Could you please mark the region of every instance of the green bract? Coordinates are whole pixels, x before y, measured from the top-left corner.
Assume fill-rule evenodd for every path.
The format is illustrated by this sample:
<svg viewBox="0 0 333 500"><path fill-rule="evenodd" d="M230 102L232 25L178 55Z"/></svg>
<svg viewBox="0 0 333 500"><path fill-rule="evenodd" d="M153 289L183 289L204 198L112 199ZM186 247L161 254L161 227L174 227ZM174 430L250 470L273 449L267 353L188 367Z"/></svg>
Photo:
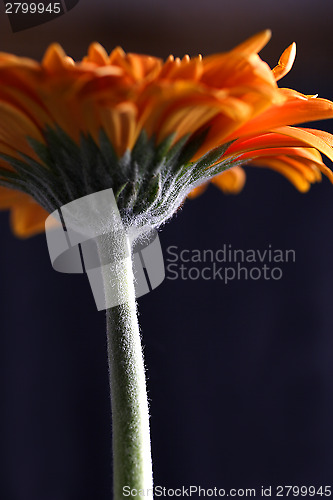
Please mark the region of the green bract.
<svg viewBox="0 0 333 500"><path fill-rule="evenodd" d="M237 163L234 158L226 160L222 158L230 143L225 144L211 151L193 163L191 159L199 148L205 138L207 131L184 137L172 145L174 135L170 136L160 144L156 146L154 138L148 138L145 132L141 133L132 151L128 151L119 159L110 141L103 130L100 131L98 145L90 135L81 135L80 144L75 143L64 131L58 127L45 129L45 144L32 139L27 139L40 160L39 162L21 153L22 160L2 154L0 156L13 167L14 171L0 168L0 184L6 187L18 189L30 195L45 209L50 213L71 201L101 190L112 188L115 194L118 207L125 225L140 227L148 224L152 227L158 227L171 217L192 189Z"/></svg>

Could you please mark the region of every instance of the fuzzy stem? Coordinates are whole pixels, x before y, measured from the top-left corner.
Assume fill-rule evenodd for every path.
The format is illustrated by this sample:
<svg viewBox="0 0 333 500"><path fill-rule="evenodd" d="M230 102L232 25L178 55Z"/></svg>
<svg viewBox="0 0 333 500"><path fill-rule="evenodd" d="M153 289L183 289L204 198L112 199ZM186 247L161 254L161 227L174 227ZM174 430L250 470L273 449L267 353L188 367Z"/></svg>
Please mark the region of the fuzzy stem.
<svg viewBox="0 0 333 500"><path fill-rule="evenodd" d="M105 288L106 300L109 293L113 294L115 285L121 290L121 297L127 301L108 309L106 313L107 323L107 336L112 415L113 452L114 500L119 500L125 498L124 491L127 498L133 498L127 494L129 490L152 489L152 470L149 425L149 417L144 366L137 315L134 285L134 280L131 257L119 261L112 276L115 283L110 284L106 266L102 267ZM123 491L124 486L129 489ZM149 495L152 499L152 490Z"/></svg>

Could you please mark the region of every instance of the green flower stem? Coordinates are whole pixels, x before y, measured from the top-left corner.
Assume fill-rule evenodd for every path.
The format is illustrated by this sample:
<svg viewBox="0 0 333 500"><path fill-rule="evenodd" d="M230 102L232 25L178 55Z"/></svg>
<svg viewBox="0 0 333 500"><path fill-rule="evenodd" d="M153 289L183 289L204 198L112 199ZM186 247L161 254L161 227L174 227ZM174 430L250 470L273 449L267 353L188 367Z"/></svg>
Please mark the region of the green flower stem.
<svg viewBox="0 0 333 500"><path fill-rule="evenodd" d="M146 490L152 488L152 469L149 424L149 417L144 366L137 315L132 264L130 258L119 260L114 275L116 283L109 284L107 272L102 266L106 297L114 291L114 286L118 287L122 296L126 301L107 310L107 332L108 354L112 415L113 455L114 500L133 497L123 495L125 487L138 490L142 489Z"/></svg>

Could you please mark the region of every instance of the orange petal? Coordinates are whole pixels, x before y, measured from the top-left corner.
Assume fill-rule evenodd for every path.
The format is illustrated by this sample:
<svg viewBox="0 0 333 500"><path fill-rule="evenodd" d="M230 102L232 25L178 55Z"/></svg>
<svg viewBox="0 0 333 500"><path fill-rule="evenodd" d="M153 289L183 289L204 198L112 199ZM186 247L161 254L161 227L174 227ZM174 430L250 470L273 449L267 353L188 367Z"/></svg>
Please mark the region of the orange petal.
<svg viewBox="0 0 333 500"><path fill-rule="evenodd" d="M160 70L162 66L162 60L158 58L152 56L135 54L131 53L127 54L119 47L115 48L110 55L109 60L110 64L118 66L124 69L125 73L129 76L135 81L150 76L155 76Z"/></svg>
<svg viewBox="0 0 333 500"><path fill-rule="evenodd" d="M15 204L11 211L11 223L14 234L19 237L24 238L32 236L45 231L45 220L49 214L41 206L31 199L24 203Z"/></svg>
<svg viewBox="0 0 333 500"><path fill-rule="evenodd" d="M240 139L236 141L230 146L226 152L227 157L241 154L246 152L259 150L264 148L279 147L307 147L314 148L327 156L332 160L333 158L333 150L328 141L319 136L312 129L303 129L292 127L280 127L263 134L245 139ZM333 140L331 134L327 135Z"/></svg>
<svg viewBox="0 0 333 500"><path fill-rule="evenodd" d="M145 78L150 77L156 76L162 67L162 63L161 59L155 57L149 56L130 53L127 57L127 61L128 61L131 72L133 76L136 80L140 80Z"/></svg>
<svg viewBox="0 0 333 500"><path fill-rule="evenodd" d="M246 135L252 135L267 130L272 130L272 128L288 125L294 125L308 121L312 121L325 119L333 117L333 104L330 100L305 96L289 89L280 89L281 94L288 100L282 104L273 106L246 123L229 135L227 139L229 140Z"/></svg>
<svg viewBox="0 0 333 500"><path fill-rule="evenodd" d="M160 77L167 78L172 80L181 79L196 81L200 79L203 71L202 58L203 57L199 56L191 60L189 57L184 57L182 61L178 60L175 61L172 57L169 57L166 63L164 65Z"/></svg>
<svg viewBox="0 0 333 500"><path fill-rule="evenodd" d="M1 143L3 143L13 150L13 154L17 155L17 152L22 152L30 156L34 154L28 143L27 138L28 137L34 138L43 143L43 137L40 131L30 119L26 115L17 108L5 102L0 102L0 152L1 150Z"/></svg>
<svg viewBox="0 0 333 500"><path fill-rule="evenodd" d="M125 59L126 55L126 54L123 49L119 46L117 46L111 53L109 57L109 62L110 64L121 65L122 60Z"/></svg>
<svg viewBox="0 0 333 500"><path fill-rule="evenodd" d="M224 193L229 194L237 194L243 189L246 179L246 175L244 169L239 166L235 166L216 176L210 181L220 188Z"/></svg>
<svg viewBox="0 0 333 500"><path fill-rule="evenodd" d="M272 70L275 77L276 81L280 80L283 77L290 71L293 65L296 55L296 45L294 41L282 54L278 62L278 65Z"/></svg>
<svg viewBox="0 0 333 500"><path fill-rule="evenodd" d="M25 201L28 195L25 194L19 191L7 188L0 186L0 209L5 210L3 209L8 209L15 205L17 203L21 203Z"/></svg>
<svg viewBox="0 0 333 500"><path fill-rule="evenodd" d="M242 43L236 46L231 52L240 52L246 54L258 53L267 44L270 39L272 34L271 30L267 29L267 30L262 31L255 35L251 37Z"/></svg>
<svg viewBox="0 0 333 500"><path fill-rule="evenodd" d="M292 168L292 167L286 158L284 159L274 157L272 158L261 158L257 160L253 160L252 165L262 167L269 168L278 172L285 176L297 189L302 192L306 192L309 190L311 183L304 174L298 169Z"/></svg>
<svg viewBox="0 0 333 500"><path fill-rule="evenodd" d="M119 105L115 108L100 108L100 116L101 124L117 152L121 156L128 149L132 149L140 131L138 129L136 125L137 121L137 112L135 104L128 102Z"/></svg>
<svg viewBox="0 0 333 500"><path fill-rule="evenodd" d="M312 147L316 149L327 156L333 162L333 149L328 141L328 137L332 142L333 140L332 134L326 134L327 139L326 140L318 135L316 130L308 129L301 129L293 127L281 127L273 130L274 132L279 134L284 135L302 142L306 145ZM333 180L333 174L331 170L327 168L329 177Z"/></svg>
<svg viewBox="0 0 333 500"><path fill-rule="evenodd" d="M74 61L69 57L66 54L62 48L58 43L54 43L48 47L44 56L41 64L43 68L50 72L57 72L68 68L75 65Z"/></svg>
<svg viewBox="0 0 333 500"><path fill-rule="evenodd" d="M175 140L180 138L189 133L193 133L210 120L217 112L216 108L202 105L200 106L192 106L184 107L174 112L170 112L166 117L163 122L157 137L158 143L176 131L177 133Z"/></svg>
<svg viewBox="0 0 333 500"><path fill-rule="evenodd" d="M333 147L333 136L331 133L324 131L316 129L305 128L303 127L298 127L298 130L302 130L306 132L310 133L318 137L328 144L329 146Z"/></svg>
<svg viewBox="0 0 333 500"><path fill-rule="evenodd" d="M238 160L242 161L251 160L255 157L255 158L262 157L266 157L286 155L299 158L302 158L306 160L310 160L312 163L316 163L319 165L323 164L321 156L315 149L310 149L299 147L282 147L278 148L273 147L269 148L265 148L258 150L253 151L249 151L237 157Z"/></svg>
<svg viewBox="0 0 333 500"><path fill-rule="evenodd" d="M270 148L307 147L313 148L326 155L329 159L333 160L333 150L327 141L313 133L311 129L306 130L290 127L281 127L268 133L241 141L235 141L228 149L225 156L237 156L246 152L251 151L253 152L252 157L256 157L258 151L266 148ZM333 172L327 167L323 163L317 162L318 167L333 183ZM330 134L328 134L331 140L333 139Z"/></svg>
<svg viewBox="0 0 333 500"><path fill-rule="evenodd" d="M88 55L87 57L83 59L96 64L99 66L104 66L108 64L109 62L109 57L103 46L97 42L93 42L95 43L90 44L88 51Z"/></svg>
<svg viewBox="0 0 333 500"><path fill-rule="evenodd" d="M206 182L195 188L186 196L191 199L201 195L204 191L205 192L209 184L210 183Z"/></svg>
<svg viewBox="0 0 333 500"><path fill-rule="evenodd" d="M277 87L275 79L270 68L258 55L254 54L246 56L242 53L232 52L229 54L218 54L204 58L202 62L203 66L203 74L201 78L202 82L209 86L222 89L240 86L250 86L255 90L257 85L261 84L262 90L268 95L273 97L277 91Z"/></svg>

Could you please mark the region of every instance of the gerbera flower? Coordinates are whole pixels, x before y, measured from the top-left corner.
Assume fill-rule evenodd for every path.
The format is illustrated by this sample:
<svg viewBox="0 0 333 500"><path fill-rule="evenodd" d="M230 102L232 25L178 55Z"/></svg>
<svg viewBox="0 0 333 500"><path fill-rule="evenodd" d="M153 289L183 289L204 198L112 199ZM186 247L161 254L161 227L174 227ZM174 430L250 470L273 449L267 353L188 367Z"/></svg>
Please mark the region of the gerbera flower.
<svg viewBox="0 0 333 500"><path fill-rule="evenodd" d="M333 102L278 87L276 82L290 70L295 56L295 46L291 45L282 55L273 71L257 54L270 38L270 31L264 31L229 52L206 57L176 59L170 56L166 62L154 57L125 53L117 47L109 56L99 44L93 42L82 62L74 63L56 43L49 47L41 63L7 54L0 55L0 208L11 209L12 228L20 236L28 236L43 231L46 216L70 202L90 194L112 188L123 229L136 229L157 227L166 221L191 193L196 195L211 180L227 192L239 192L245 181L243 164L265 165L282 173L303 192L324 173L333 181L333 174L323 163L321 153L333 160L332 135L316 130L291 127L297 123L333 117ZM145 377L136 312L134 279L132 261L128 257L129 239L109 237L107 230L94 239L100 265L99 270L106 300L120 291L123 299L107 309L107 329L113 438L114 499L123 498L124 486L138 491L152 489L148 408L145 385ZM111 216L107 204L106 219ZM110 249L114 255L107 260Z"/></svg>
<svg viewBox="0 0 333 500"><path fill-rule="evenodd" d="M202 191L209 179L226 192L239 192L246 178L241 165L250 164L269 167L282 173L301 191L306 191L312 183L320 180L322 172L333 180L332 172L324 165L320 152L333 159L331 135L317 130L291 127L293 124L333 117L333 102L278 87L276 82L290 70L295 56L295 44L291 45L282 55L277 66L272 70L257 54L270 38L270 31L264 31L228 52L206 57L168 58L166 62L150 56L125 53L118 47L109 56L98 43L93 43L81 62L76 63L56 44L49 46L41 63L8 54L0 54L0 165L1 169L0 208L11 209L12 228L20 236L28 236L43 230L46 215L66 203L92 192L113 187L124 223L157 227L172 215L188 195L193 196Z"/></svg>

